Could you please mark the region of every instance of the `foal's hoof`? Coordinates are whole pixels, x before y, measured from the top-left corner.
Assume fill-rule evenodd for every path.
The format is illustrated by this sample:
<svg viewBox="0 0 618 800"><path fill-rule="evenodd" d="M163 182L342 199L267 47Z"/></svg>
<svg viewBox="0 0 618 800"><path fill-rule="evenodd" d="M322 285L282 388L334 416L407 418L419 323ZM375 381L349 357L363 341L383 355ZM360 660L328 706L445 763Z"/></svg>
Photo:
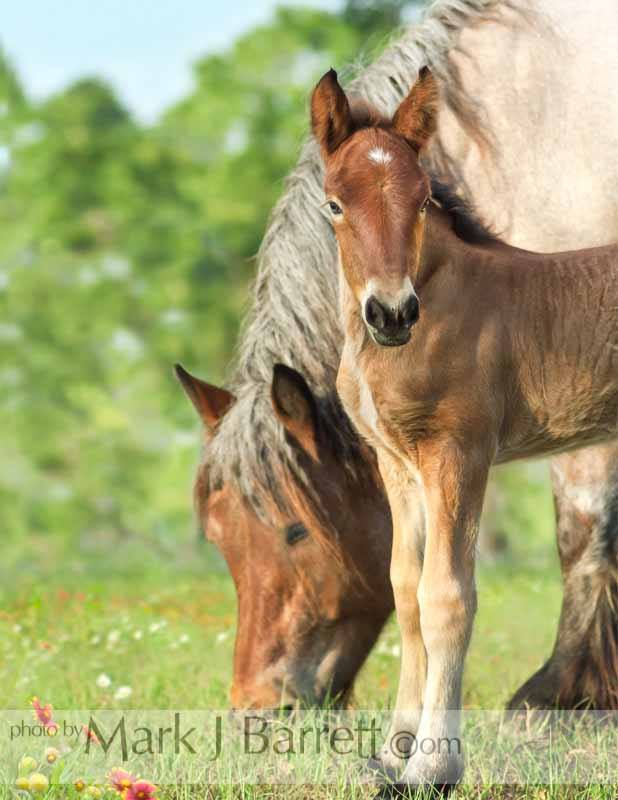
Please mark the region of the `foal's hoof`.
<svg viewBox="0 0 618 800"><path fill-rule="evenodd" d="M395 769L387 765L380 759L379 755L374 755L368 759L366 765L376 783L389 784L396 782L398 773Z"/></svg>
<svg viewBox="0 0 618 800"><path fill-rule="evenodd" d="M454 784L431 784L423 785L400 782L396 782L389 785L385 785L376 796L376 800L397 800L400 798L406 798L413 800L418 797L423 799L432 798L439 799L447 796L454 788Z"/></svg>
<svg viewBox="0 0 618 800"><path fill-rule="evenodd" d="M408 787L408 792L414 796L414 789L423 790L424 796L441 797L448 795L453 788L460 782L463 776L464 766L461 756L452 754L447 757L434 757L417 754L411 758L397 786L402 792L402 784Z"/></svg>

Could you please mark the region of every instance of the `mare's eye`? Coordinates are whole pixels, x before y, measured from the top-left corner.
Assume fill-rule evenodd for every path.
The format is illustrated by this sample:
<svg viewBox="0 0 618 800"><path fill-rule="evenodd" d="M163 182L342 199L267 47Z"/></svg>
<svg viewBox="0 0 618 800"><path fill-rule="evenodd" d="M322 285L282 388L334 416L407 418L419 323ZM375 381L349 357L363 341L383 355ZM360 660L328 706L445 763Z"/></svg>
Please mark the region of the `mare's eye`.
<svg viewBox="0 0 618 800"><path fill-rule="evenodd" d="M332 214L336 216L340 215L343 213L341 208L337 203L333 201L329 201L328 204L329 209Z"/></svg>
<svg viewBox="0 0 618 800"><path fill-rule="evenodd" d="M293 545L300 541L308 536L308 530L300 523L295 523L288 526L285 531L286 541L287 545Z"/></svg>

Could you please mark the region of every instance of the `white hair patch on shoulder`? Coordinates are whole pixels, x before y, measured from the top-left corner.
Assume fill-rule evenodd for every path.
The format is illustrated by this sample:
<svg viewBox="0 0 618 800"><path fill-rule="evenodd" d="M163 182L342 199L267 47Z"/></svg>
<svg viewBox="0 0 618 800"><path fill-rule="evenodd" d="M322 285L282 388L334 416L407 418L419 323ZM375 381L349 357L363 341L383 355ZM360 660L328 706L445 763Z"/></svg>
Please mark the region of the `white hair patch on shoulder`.
<svg viewBox="0 0 618 800"><path fill-rule="evenodd" d="M368 156L369 160L377 164L389 164L393 158L392 154L380 147L375 147L369 151Z"/></svg>

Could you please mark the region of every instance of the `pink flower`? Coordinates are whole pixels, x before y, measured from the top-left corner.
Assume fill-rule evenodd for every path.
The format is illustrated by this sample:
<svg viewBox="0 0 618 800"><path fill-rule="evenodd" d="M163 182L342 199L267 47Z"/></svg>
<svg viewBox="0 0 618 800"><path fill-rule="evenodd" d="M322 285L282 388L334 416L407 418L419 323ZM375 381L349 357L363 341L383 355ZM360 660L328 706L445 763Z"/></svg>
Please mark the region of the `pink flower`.
<svg viewBox="0 0 618 800"><path fill-rule="evenodd" d="M122 793L129 789L136 782L137 778L121 768L116 768L111 771L108 776L108 780L110 784L118 793Z"/></svg>
<svg viewBox="0 0 618 800"><path fill-rule="evenodd" d="M138 780L123 792L123 800L156 800L155 794L156 796L157 787L149 782L142 780Z"/></svg>
<svg viewBox="0 0 618 800"><path fill-rule="evenodd" d="M53 707L49 704L43 706L37 697L33 697L31 704L34 710L35 717L48 732L54 734L57 732L58 728L57 724L53 722L52 715Z"/></svg>

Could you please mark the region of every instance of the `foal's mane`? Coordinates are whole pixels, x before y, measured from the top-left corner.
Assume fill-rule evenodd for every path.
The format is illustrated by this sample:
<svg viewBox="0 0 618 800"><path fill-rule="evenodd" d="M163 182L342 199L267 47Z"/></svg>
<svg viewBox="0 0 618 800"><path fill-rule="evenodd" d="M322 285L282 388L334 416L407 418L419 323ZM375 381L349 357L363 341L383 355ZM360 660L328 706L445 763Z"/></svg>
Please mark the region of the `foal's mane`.
<svg viewBox="0 0 618 800"><path fill-rule="evenodd" d="M489 224L481 218L472 202L463 195L458 193L452 186L431 175L430 177L432 198L449 214L453 223L453 229L458 237L466 242L474 244L487 244L501 241L500 237L493 230Z"/></svg>
<svg viewBox="0 0 618 800"><path fill-rule="evenodd" d="M237 397L205 448L197 489L204 493L221 484L231 482L261 518L267 519L274 503L287 516L292 513L286 487L290 481L318 507L302 456L285 434L272 409L270 394L274 363L281 362L301 371L317 398L320 431L338 455L349 481L365 480L370 470L365 451L342 409L334 388L343 337L336 301L338 295L335 239L325 211L321 209L323 171L317 146L310 140L304 147L297 165L286 181L285 192L274 209L259 252L251 306L244 323L229 388ZM495 17L499 9L516 7L520 0L435 0L420 24L411 26L347 87L354 96L390 117L415 80L422 65L428 64L441 85L442 104L448 107L471 136L492 146L477 119L475 104L463 93L457 69L448 56L463 28ZM436 182L434 194L457 221L462 235L478 241L490 235L464 204ZM435 149L442 174L445 161L438 145Z"/></svg>

